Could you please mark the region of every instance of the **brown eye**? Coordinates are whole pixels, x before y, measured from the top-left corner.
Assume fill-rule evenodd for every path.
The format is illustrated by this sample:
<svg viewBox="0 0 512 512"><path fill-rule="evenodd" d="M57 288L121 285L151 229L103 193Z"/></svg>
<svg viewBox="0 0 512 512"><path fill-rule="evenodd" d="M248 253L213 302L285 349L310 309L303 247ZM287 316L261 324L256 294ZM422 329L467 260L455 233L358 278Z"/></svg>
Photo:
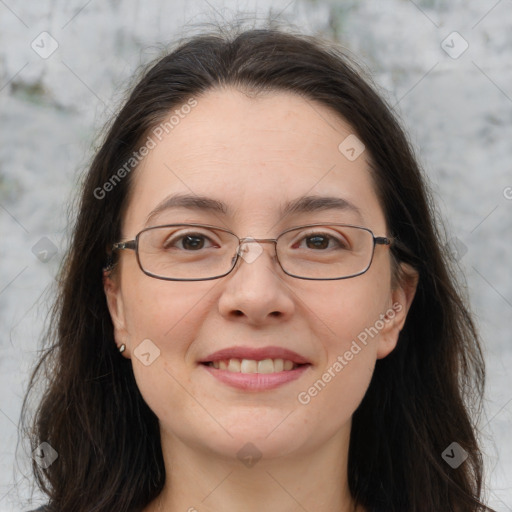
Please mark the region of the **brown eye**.
<svg viewBox="0 0 512 512"><path fill-rule="evenodd" d="M205 237L192 235L188 235L181 238L183 248L189 250L195 250L202 249L205 244Z"/></svg>
<svg viewBox="0 0 512 512"><path fill-rule="evenodd" d="M306 246L311 249L324 249L328 248L329 244L329 240L328 237L321 235L314 235L316 236L307 237L306 240Z"/></svg>
<svg viewBox="0 0 512 512"><path fill-rule="evenodd" d="M299 248L308 249L319 252L331 249L349 249L350 245L343 235L340 233L336 233L336 235L327 233L314 233L314 232L303 236L292 246L296 249Z"/></svg>
<svg viewBox="0 0 512 512"><path fill-rule="evenodd" d="M161 246L165 249L175 249L187 251L198 251L202 249L211 247L213 244L209 237L200 233L189 233L180 235L176 234L165 239Z"/></svg>

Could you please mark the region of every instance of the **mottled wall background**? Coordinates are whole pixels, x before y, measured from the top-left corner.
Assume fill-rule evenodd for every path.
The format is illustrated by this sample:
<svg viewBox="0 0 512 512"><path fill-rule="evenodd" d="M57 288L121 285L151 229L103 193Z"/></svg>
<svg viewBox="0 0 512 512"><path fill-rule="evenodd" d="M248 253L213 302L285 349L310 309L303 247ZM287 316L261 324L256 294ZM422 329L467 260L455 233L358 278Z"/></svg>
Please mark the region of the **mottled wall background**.
<svg viewBox="0 0 512 512"><path fill-rule="evenodd" d="M34 362L44 317L52 298L54 277L67 242L68 209L81 176L92 155L98 131L118 107L134 71L176 38L199 30L204 23L229 21L242 11L257 24L271 18L294 24L305 32L320 34L339 40L365 64L386 97L402 117L431 182L448 230L447 240L467 277L468 289L484 340L488 371L486 410L480 427L485 441L490 503L500 512L512 511L512 335L512 276L512 0L472 1L423 0L349 1L322 0L172 1L100 1L0 0L0 324L0 510L11 511L29 508L28 455L20 444L15 461L19 413L30 367Z"/></svg>

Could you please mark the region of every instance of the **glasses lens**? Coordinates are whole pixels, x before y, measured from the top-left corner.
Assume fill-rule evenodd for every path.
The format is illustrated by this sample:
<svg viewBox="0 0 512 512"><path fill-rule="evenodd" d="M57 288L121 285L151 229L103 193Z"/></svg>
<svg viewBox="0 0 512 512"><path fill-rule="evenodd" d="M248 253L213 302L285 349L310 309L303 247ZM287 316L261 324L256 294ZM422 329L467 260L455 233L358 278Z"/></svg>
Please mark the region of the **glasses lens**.
<svg viewBox="0 0 512 512"><path fill-rule="evenodd" d="M326 225L296 228L285 233L279 238L277 246L278 257L285 272L294 276L313 279L336 279L354 276L366 271L371 262L374 244L373 235L370 231L362 228L347 226Z"/></svg>
<svg viewBox="0 0 512 512"><path fill-rule="evenodd" d="M185 225L174 225L172 226L161 226L145 230L140 233L138 243L138 255L140 264L145 272L157 277L172 279L184 279L189 280L210 278L226 274L231 270L238 245L238 239L232 234L222 230L203 226Z"/></svg>
<svg viewBox="0 0 512 512"><path fill-rule="evenodd" d="M234 264L238 247L238 239L235 235L219 228L188 224L184 225L160 226L141 231L138 240L138 256L141 267L147 274L164 279L189 280L211 279L225 275L230 272ZM353 276L366 272L371 262L374 244L373 233L363 228L340 225L324 225L299 227L286 232L279 237L277 244L277 254L283 270L292 276L309 279L339 279ZM245 260L252 264L252 260Z"/></svg>

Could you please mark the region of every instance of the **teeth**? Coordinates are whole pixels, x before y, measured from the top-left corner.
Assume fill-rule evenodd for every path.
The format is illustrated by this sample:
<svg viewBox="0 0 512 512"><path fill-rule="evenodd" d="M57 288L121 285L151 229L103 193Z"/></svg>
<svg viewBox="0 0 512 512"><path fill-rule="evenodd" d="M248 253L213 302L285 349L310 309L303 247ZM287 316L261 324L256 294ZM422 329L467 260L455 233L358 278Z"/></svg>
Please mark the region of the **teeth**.
<svg viewBox="0 0 512 512"><path fill-rule="evenodd" d="M283 359L275 359L274 361L273 359L274 367L274 371L276 372L283 371L284 369L284 363Z"/></svg>
<svg viewBox="0 0 512 512"><path fill-rule="evenodd" d="M213 368L239 373L256 373L265 374L284 371L288 371L296 368L298 365L289 360L277 359L268 359L257 361L255 360L231 358L233 359L216 361L209 363Z"/></svg>
<svg viewBox="0 0 512 512"><path fill-rule="evenodd" d="M257 364L257 373L273 373L274 371L274 363L272 359L264 359L266 360L259 361Z"/></svg>
<svg viewBox="0 0 512 512"><path fill-rule="evenodd" d="M238 359L230 359L228 365L227 370L231 372L239 372L241 371L241 367L240 360Z"/></svg>
<svg viewBox="0 0 512 512"><path fill-rule="evenodd" d="M242 359L240 366L240 369L241 373L257 373L258 371L258 362L254 360Z"/></svg>

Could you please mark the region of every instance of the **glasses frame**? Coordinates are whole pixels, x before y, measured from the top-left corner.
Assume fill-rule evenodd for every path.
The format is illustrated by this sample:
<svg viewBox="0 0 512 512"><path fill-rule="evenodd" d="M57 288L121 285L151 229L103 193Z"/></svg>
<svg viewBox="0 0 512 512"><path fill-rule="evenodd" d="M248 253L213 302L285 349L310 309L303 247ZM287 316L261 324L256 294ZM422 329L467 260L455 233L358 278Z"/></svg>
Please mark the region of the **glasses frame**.
<svg viewBox="0 0 512 512"><path fill-rule="evenodd" d="M316 223L303 225L290 228L280 233L277 238L261 239L257 239L250 237L239 238L237 235L228 229L206 224L192 223L176 223L156 226L151 226L143 229L131 240L123 242L122 241L114 243L112 247L112 251L125 250L134 250L139 267L144 274L154 278L169 281L204 281L218 279L224 277L232 272L237 265L242 253L241 248L244 243L258 242L259 243L274 243L276 259L280 267L285 274L296 279L326 281L347 279L359 276L367 272L373 261L376 245L391 246L395 240L391 237L375 236L372 230L361 226L343 223ZM174 227L176 226L185 226L209 228L225 232L230 234L237 238L238 245L232 265L229 271L217 276L205 278L174 278L164 277L157 275L145 270L141 263L138 249L139 239L141 234L150 230L167 227ZM277 242L283 235L291 231L315 226L335 226L357 228L372 234L373 242L371 257L369 262L365 269L357 273L346 276L334 278L315 278L298 276L290 273L285 270L280 262L277 250Z"/></svg>

